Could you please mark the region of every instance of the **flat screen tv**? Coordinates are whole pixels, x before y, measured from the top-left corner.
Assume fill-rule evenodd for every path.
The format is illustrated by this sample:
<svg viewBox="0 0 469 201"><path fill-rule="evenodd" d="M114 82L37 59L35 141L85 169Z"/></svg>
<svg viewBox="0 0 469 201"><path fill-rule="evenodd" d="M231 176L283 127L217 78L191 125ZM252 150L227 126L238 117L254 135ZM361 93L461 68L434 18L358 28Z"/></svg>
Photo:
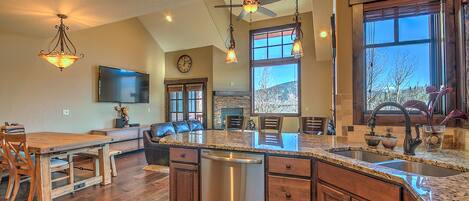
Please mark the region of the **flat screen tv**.
<svg viewBox="0 0 469 201"><path fill-rule="evenodd" d="M99 66L98 91L98 102L105 102L128 103L149 103L149 74L146 74L133 71L103 66Z"/></svg>

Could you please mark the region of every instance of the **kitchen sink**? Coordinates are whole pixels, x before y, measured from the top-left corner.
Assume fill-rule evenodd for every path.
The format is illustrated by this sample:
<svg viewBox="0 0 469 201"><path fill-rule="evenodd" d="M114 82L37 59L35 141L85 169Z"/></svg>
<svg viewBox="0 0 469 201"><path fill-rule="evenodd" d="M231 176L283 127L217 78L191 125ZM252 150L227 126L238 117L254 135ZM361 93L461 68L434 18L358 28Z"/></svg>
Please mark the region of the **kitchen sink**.
<svg viewBox="0 0 469 201"><path fill-rule="evenodd" d="M357 150L349 150L345 151L331 151L332 153L351 158L355 159L372 163L375 163L380 162L393 160L394 158L392 157L380 154L367 151Z"/></svg>
<svg viewBox="0 0 469 201"><path fill-rule="evenodd" d="M376 164L394 169L400 170L406 172L413 173L425 176L441 177L445 177L455 175L462 173L461 171L440 167L423 163L418 162L414 162L402 160L390 160L392 161L388 161L377 163Z"/></svg>

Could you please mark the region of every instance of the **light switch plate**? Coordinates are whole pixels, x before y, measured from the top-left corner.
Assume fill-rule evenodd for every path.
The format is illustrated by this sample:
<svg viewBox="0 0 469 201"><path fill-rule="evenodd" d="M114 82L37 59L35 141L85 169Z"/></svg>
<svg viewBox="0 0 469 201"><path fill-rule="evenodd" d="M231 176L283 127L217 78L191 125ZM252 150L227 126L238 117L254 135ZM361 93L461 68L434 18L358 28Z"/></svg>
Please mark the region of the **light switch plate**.
<svg viewBox="0 0 469 201"><path fill-rule="evenodd" d="M69 116L70 114L70 110L68 109L63 109L62 112L63 116Z"/></svg>

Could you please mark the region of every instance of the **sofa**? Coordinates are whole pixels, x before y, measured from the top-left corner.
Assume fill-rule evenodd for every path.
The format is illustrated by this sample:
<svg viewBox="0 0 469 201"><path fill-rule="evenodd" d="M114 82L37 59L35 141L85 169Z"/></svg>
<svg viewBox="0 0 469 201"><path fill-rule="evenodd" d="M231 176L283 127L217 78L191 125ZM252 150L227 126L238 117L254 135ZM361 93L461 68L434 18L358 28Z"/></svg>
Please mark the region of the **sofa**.
<svg viewBox="0 0 469 201"><path fill-rule="evenodd" d="M145 155L148 165L169 165L169 146L159 143L160 139L166 136L181 133L185 133L189 132L194 131L204 130L204 126L200 121L196 120L190 120L186 121L169 122L152 124L150 130L144 131L144 136L143 136Z"/></svg>

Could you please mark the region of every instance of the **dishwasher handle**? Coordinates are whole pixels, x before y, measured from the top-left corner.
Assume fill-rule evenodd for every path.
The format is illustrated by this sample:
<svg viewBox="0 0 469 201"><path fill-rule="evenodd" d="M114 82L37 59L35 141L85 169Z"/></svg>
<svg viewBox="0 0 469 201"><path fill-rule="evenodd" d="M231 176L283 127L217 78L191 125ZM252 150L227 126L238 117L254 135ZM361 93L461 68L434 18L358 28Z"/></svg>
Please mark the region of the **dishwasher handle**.
<svg viewBox="0 0 469 201"><path fill-rule="evenodd" d="M228 162L244 164L262 164L262 160L261 159L249 158L237 158L227 157L215 155L208 153L202 152L202 153L201 157L204 158L212 160Z"/></svg>

